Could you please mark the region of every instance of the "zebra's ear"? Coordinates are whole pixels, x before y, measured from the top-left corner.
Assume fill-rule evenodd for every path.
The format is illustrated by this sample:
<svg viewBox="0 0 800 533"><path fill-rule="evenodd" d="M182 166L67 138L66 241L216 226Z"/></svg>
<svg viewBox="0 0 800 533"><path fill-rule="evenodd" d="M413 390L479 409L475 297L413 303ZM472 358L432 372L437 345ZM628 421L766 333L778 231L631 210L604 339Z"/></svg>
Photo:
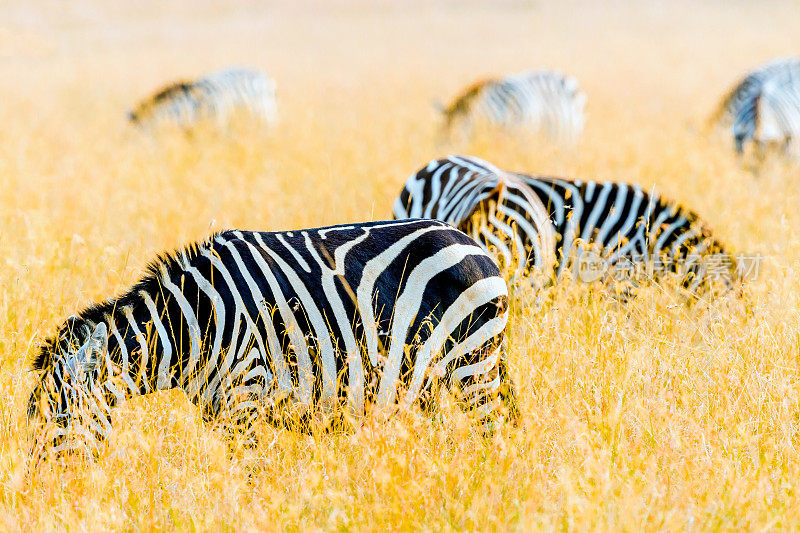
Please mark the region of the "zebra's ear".
<svg viewBox="0 0 800 533"><path fill-rule="evenodd" d="M80 326L81 320L78 316L73 314L68 317L65 321L62 331L69 337L75 334Z"/></svg>
<svg viewBox="0 0 800 533"><path fill-rule="evenodd" d="M79 362L82 368L86 372L92 372L97 368L103 359L108 349L108 337L106 324L101 322L95 326L83 350L83 356Z"/></svg>
<svg viewBox="0 0 800 533"><path fill-rule="evenodd" d="M103 352L107 351L108 340L107 325L103 322L99 322L95 327L91 335L91 341L95 344L95 348Z"/></svg>

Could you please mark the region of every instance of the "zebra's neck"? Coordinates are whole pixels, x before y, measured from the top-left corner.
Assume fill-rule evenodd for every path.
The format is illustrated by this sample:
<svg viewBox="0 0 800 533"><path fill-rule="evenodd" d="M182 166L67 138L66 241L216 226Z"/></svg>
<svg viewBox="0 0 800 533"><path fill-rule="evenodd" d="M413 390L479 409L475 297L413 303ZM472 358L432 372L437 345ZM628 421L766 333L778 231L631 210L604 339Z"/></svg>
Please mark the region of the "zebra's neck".
<svg viewBox="0 0 800 533"><path fill-rule="evenodd" d="M167 333L164 321L165 313L160 300L154 300L147 291L142 290L118 302L109 312L104 313L99 319L107 325L109 337L107 363L109 367L109 381L107 385L118 401L161 390L171 389L179 385L179 380L175 372L173 357L175 351L174 342Z"/></svg>

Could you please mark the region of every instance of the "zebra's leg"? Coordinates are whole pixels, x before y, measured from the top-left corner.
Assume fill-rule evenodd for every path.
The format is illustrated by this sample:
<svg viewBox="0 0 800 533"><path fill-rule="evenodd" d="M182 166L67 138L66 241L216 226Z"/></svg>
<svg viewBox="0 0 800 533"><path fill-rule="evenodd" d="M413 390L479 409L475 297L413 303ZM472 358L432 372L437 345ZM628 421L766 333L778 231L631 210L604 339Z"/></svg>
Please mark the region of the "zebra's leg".
<svg viewBox="0 0 800 533"><path fill-rule="evenodd" d="M231 452L241 448L255 448L258 444L257 426L260 418L265 415L264 390L263 385L250 383L234 386L226 389L218 400L218 406L216 420L220 427Z"/></svg>
<svg viewBox="0 0 800 533"><path fill-rule="evenodd" d="M443 387L443 382L438 375L428 379L425 389L420 392L417 404L421 413L425 416L435 420L439 420L442 403L442 394L446 391L446 387Z"/></svg>
<svg viewBox="0 0 800 533"><path fill-rule="evenodd" d="M518 400L514 383L508 371L507 352L507 348L505 338L500 347L500 355L498 363L498 373L500 381L500 386L497 392L497 399L501 406L505 411L504 415L506 420L510 422L515 426L519 425L520 416Z"/></svg>
<svg viewBox="0 0 800 533"><path fill-rule="evenodd" d="M613 262L606 263L608 266L604 277L604 281L610 296L622 305L626 305L635 299L640 290L641 285L640 280L648 274L644 270L647 265L642 261L634 257L623 256Z"/></svg>
<svg viewBox="0 0 800 533"><path fill-rule="evenodd" d="M461 399L466 409L475 413L482 421L487 434L493 433L496 424L502 424L506 419L516 425L519 419L519 412L514 384L511 380L507 368L505 339L501 343L493 342L486 347L476 351L472 362L453 371L450 384L460 390Z"/></svg>

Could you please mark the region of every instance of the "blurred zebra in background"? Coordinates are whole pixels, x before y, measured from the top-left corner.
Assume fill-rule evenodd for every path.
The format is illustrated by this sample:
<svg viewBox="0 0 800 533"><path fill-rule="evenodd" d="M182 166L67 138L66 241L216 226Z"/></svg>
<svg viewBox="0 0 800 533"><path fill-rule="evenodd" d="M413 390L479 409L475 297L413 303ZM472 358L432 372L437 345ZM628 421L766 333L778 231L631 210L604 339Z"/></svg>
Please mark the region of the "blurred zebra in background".
<svg viewBox="0 0 800 533"><path fill-rule="evenodd" d="M584 127L584 110L587 96L579 90L578 80L555 71L533 70L498 79L487 79L474 83L457 96L448 106L437 105L443 116L443 123L439 137L444 140L449 139L455 125L460 122L467 136L471 135L475 122L482 121L505 130L526 129L536 133L543 132L551 139L563 143L575 143Z"/></svg>
<svg viewBox="0 0 800 533"><path fill-rule="evenodd" d="M465 156L452 156L432 162L410 177L395 202L393 211L395 219L430 218L444 221L465 232L498 258L502 270L510 272L514 281L526 273L539 272L549 279L555 262L555 234L545 207L529 187L516 177L481 159Z"/></svg>
<svg viewBox="0 0 800 533"><path fill-rule="evenodd" d="M711 119L712 123L730 127L737 153L742 154L747 144L753 143L758 159L763 159L766 149L770 146L779 146L782 152L787 152L800 157L800 58L787 57L777 59L752 71L728 93Z"/></svg>
<svg viewBox="0 0 800 533"><path fill-rule="evenodd" d="M174 124L184 129L189 129L200 121L214 121L219 127L227 124L235 113L246 113L268 124L277 122L276 83L270 77L259 71L235 68L216 71L195 81L174 83L141 102L127 114L129 119L134 124L145 126L154 126L166 123Z"/></svg>
<svg viewBox="0 0 800 533"><path fill-rule="evenodd" d="M437 184L443 181L441 175L471 184L470 176L478 166L482 179L491 183L493 172L495 180L513 180L524 185L539 201L526 203L533 210L526 219L539 220L539 206L543 205L556 233L551 253L557 265L555 277L559 279L567 268L575 268L578 276L587 281L614 274L626 280L630 275L657 279L669 273L678 274L684 287L693 293L697 293L719 282L728 289L734 280L736 264L696 214L646 191L634 184L575 180L511 173L499 170L491 164L470 157L449 157L431 163L409 179L395 203L395 217L422 216L451 221L459 218L453 216L451 205L469 206L472 202L459 193L451 194L452 189L458 190L458 183ZM515 220L500 223L490 218L483 219L483 224L490 226L479 231L505 239L505 245L499 245L487 239L479 240L485 246L519 249L518 236L526 234L519 223L523 218L517 215ZM515 231L509 231L507 227L516 225Z"/></svg>
<svg viewBox="0 0 800 533"><path fill-rule="evenodd" d="M253 424L259 416L271 423L308 431L351 416L358 420L373 404L383 413L418 402L431 409L439 382L458 390L466 407L475 410L488 425L496 419L494 411L504 400L515 417L513 388L507 376L503 351L508 304L507 287L492 259L469 237L444 223L430 220L368 223L284 232L226 231L176 253L160 257L125 295L88 308L65 323L56 336L46 340L32 366L40 375L29 402L29 417L45 422L33 450L41 459L50 451L93 452L111 430L110 409L124 399L180 386L210 421L226 415L229 429L243 431L247 443L255 439Z"/></svg>

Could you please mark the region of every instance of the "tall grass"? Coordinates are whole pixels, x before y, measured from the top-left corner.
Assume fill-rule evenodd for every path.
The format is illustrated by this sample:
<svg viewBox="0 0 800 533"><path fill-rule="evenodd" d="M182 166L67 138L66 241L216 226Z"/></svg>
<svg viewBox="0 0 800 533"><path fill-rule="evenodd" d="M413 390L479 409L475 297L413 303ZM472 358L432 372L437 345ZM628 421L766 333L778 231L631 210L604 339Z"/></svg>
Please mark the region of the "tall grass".
<svg viewBox="0 0 800 533"><path fill-rule="evenodd" d="M299 5L136 2L125 8L97 2L39 2L1 5L0 65L0 398L0 529L349 529L662 528L796 528L800 522L798 441L800 325L800 173L794 165L772 161L757 177L737 163L727 138L704 131L704 121L727 88L751 65L799 50L797 3L588 3L504 2L491 6L472 3L311 2ZM732 251L765 255L760 273L744 298L685 306L667 290L651 286L625 307L592 286L565 283L543 295L520 292L509 325L511 373L519 389L522 422L485 441L460 411L446 406L434 420L403 416L383 424L371 422L353 434L308 436L265 428L258 449L229 457L220 434L177 391L137 399L115 410L115 432L97 464L25 470L29 436L23 410L34 378L25 369L37 343L75 309L123 291L154 254L227 227L274 230L389 218L393 199L408 175L431 159L452 151L471 153L511 170L634 181L680 201L703 216ZM578 78L589 97L587 128L577 150L560 150L543 141L522 142L489 132L455 148L434 145L437 122L430 100L448 97L476 77L541 66L560 68ZM154 141L124 124L125 109L172 78L194 76L230 63L264 68L277 79L281 124L270 132L245 129L219 137L203 131L191 140L171 134Z"/></svg>

